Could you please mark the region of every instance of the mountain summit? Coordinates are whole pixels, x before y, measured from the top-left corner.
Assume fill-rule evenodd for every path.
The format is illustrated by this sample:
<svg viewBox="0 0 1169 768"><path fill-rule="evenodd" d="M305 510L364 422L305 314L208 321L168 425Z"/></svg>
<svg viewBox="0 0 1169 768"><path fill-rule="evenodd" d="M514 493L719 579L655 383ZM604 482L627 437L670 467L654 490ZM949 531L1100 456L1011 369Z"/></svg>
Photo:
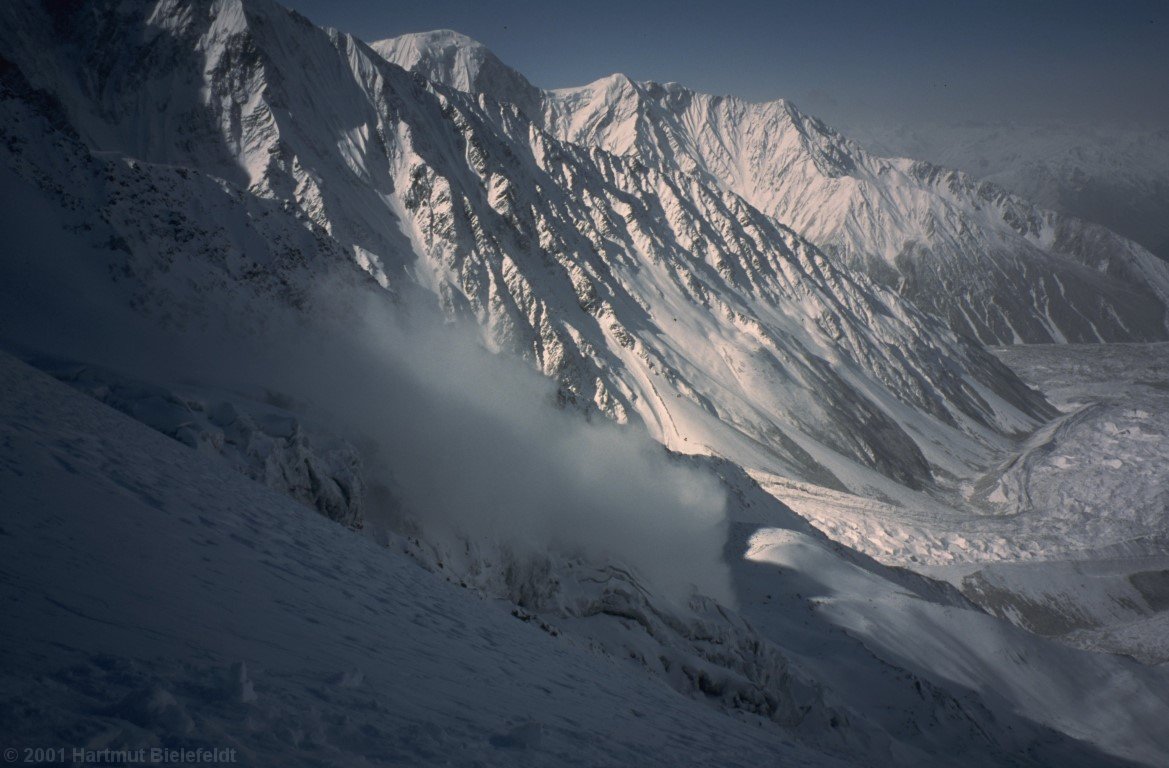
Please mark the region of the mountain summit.
<svg viewBox="0 0 1169 768"><path fill-rule="evenodd" d="M391 40L372 43L371 47L389 61L419 74L434 82L444 83L463 92L474 93L486 92L492 94L494 98L514 104L530 114L538 110L542 97L542 92L517 71L507 66L488 48L475 40L453 30L435 30L399 36Z"/></svg>
<svg viewBox="0 0 1169 768"><path fill-rule="evenodd" d="M738 195L753 206L948 323L956 331L988 344L1157 340L1166 338L1169 266L1138 245L1099 226L1041 208L967 174L912 160L880 158L784 100L758 104L731 97L704 95L675 84L638 83L617 74L585 86L544 92L536 100L531 84L492 56L477 67L468 54L467 69L437 66L439 59L463 60L450 50L450 38L432 50L420 36L375 42L375 49L396 63L444 83L505 102L512 101L544 129L565 140L691 174ZM472 51L482 52L482 45L468 42Z"/></svg>
<svg viewBox="0 0 1169 768"><path fill-rule="evenodd" d="M257 251L191 184L226 185L213 197L227 205L272 206L283 215L233 214L243 221L303 241L306 221L322 242L317 256L298 249L280 286L311 294L314 270L333 270L340 250L389 292L423 291L449 315L474 321L491 347L516 353L557 382L564 404L643 425L668 448L686 453L713 453L749 467L851 490L924 488L972 455L988 456L1050 411L1044 402L995 360L888 290L856 274L707 174L555 137L512 103L480 98L405 72L353 37L317 29L269 2L222 3L217 14L193 13L198 3L168 0L138 13L119 13L98 5L58 17L19 4L5 8L11 130L52 134L59 146L55 157L39 149L45 142L7 145L8 162L39 196L70 188L91 196L85 207L104 212L91 225L126 247L102 251L93 260L126 280L80 288L92 294L131 289L143 311L165 311L174 323L199 323L200 306L168 297L222 285L222 268L253 277L273 274L248 264ZM167 246L166 260L186 263L161 270L157 243L166 235L138 217L120 185L94 182L110 175L131 178L142 196L169 199L194 233L180 246ZM470 82L482 82L495 66L495 57L449 33L411 37L410 49ZM641 93L640 86L615 77L611 89ZM634 109L643 100L628 97L611 103Z"/></svg>

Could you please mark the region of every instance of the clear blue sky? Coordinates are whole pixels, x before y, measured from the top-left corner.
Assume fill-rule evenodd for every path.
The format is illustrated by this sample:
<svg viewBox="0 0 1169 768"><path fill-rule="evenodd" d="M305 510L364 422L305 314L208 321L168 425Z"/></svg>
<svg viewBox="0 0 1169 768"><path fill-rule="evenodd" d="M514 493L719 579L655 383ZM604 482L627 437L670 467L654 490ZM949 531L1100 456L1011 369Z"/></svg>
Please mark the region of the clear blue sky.
<svg viewBox="0 0 1169 768"><path fill-rule="evenodd" d="M1169 126L1169 0L1117 0L1111 3L1070 0L897 0L814 0L806 2L689 2L594 0L584 2L436 0L373 3L368 0L282 0L320 25L336 27L369 41L414 31L449 27L479 40L541 87L579 85L618 70L640 80L677 81L702 91L734 94L757 100L785 97L832 119L986 119L1131 120Z"/></svg>

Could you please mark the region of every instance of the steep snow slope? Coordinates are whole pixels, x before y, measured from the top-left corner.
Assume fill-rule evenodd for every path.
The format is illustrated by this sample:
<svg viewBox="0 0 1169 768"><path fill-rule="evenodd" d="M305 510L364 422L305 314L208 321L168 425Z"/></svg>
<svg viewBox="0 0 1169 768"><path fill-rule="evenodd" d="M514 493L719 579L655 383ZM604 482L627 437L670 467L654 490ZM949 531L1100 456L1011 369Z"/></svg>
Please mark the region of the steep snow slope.
<svg viewBox="0 0 1169 768"><path fill-rule="evenodd" d="M364 527L365 474L359 449L348 441L330 434L326 425L304 424L285 397L267 390L249 396L236 392L208 391L188 386L177 390L130 379L104 368L34 358L34 363L60 380L199 452L221 457L241 473L314 508L332 520L356 528Z"/></svg>
<svg viewBox="0 0 1169 768"><path fill-rule="evenodd" d="M759 105L695 94L675 85L639 84L617 75L582 88L539 94L483 47L451 32L405 36L373 45L390 60L456 87L514 103L558 136L713 180L886 281L961 330L987 341L1051 341L1162 337L1164 266L1138 247L1102 229L1041 210L990 185L922 163L877 158L785 102ZM1087 563L1125 553L1133 571L1156 573L1166 550L1160 413L1165 408L1151 389L1136 401L1096 404L1049 426L974 484L968 474L962 498L921 500L884 488L854 496L756 471L755 478L833 537L889 562L923 568L951 578L989 608L1022 624L1085 646L1129 650L1151 660L1160 658L1155 636L1164 616L1127 581L1123 565ZM1079 600L1054 584L1092 568L1120 576L1093 578L1103 596ZM993 565L1021 560L1038 561L1030 566ZM1111 383L1120 371L1107 365ZM1071 556L1082 564L1057 563Z"/></svg>
<svg viewBox="0 0 1169 768"><path fill-rule="evenodd" d="M862 639L865 648L896 667L944 681L950 690L973 690L996 715L1013 711L1136 759L1160 761L1159 747L1129 751L1115 729L1159 730L1153 719L1165 700L1164 690L1155 689L1166 669L1150 669L1131 660L1064 648L976 611L961 610L886 589L877 574L834 564L831 552L790 531L763 528L749 539L746 557L739 568L759 574L775 568L786 577L779 582L745 585L742 610L764 635L777 639L786 647L799 642L800 629L784 613L766 610L788 589L810 597L817 618L844 630L847 637ZM863 681L869 671L844 668L835 674L852 676L856 687L874 686L874 680ZM835 648L833 637L803 638L805 650ZM1134 691L1148 690L1147 705L1123 704ZM1047 764L1051 758L1036 755L1036 764ZM887 702L895 700L883 689L876 688ZM824 669L834 663L831 655L821 664ZM824 680L834 679L825 669Z"/></svg>
<svg viewBox="0 0 1169 768"><path fill-rule="evenodd" d="M545 95L522 75L506 65L490 50L473 39L452 30L435 30L401 36L393 40L375 43L371 46L388 61L408 70L416 72L433 81L446 84L460 91L470 93L490 93L496 100L514 104L530 116L539 115Z"/></svg>
<svg viewBox="0 0 1169 768"><path fill-rule="evenodd" d="M553 139L513 110L411 77L353 41L265 3L130 3L86 6L54 19L33 5L5 4L0 98L6 239L0 270L2 336L35 345L47 338L102 362L119 339L160 346L149 325L260 335L282 308L299 310L307 326L354 309L331 305L363 292L393 302L423 288L450 313L479 322L497 348L517 349L561 384L561 400L647 426L659 440L689 453L716 451L750 467L902 498L904 485L942 483L995 455L1048 408L1003 368L889 293L849 275L822 253L716 184ZM118 419L38 396L61 390L17 372L2 391L19 396L3 416L5 498L19 499L5 566L56 604L6 591L17 611L12 670L57 667L49 690L14 671L20 733L84 732L102 743L225 733L267 762L283 763L316 744L336 764L388 754L400 762L436 761L632 763L660 742L634 728L592 745L617 726L586 713L623 697L656 709L647 726L677 738L663 759L752 764L789 749L798 763L806 753L772 736L869 762L1108 765L1110 759L1047 728L1154 765L1163 758L1164 678L1131 662L1061 649L972 610L952 590L885 567L824 539L763 493L734 465L695 455L688 461L720 471L732 493L736 538L727 545L746 619L709 598L678 608L614 565L563 558L517 563L454 539L399 544L436 569L524 605L502 623L566 636L621 661L564 661L574 678L549 669L554 663L463 598L435 618L428 611L448 600L396 559L386 572L367 542L289 506L228 470L236 455L204 456ZM681 753L723 707L765 740L711 735L713 746ZM540 678L577 687L554 725L526 709L545 695ZM93 558L118 542L137 552L143 536L183 557ZM120 617L105 625L68 596L80 583ZM271 666L271 694L241 717L252 693L266 694L255 663L219 683L237 658ZM230 634L201 636L191 617L225 615ZM369 698L348 699L370 658L378 659ZM473 652L454 689L449 664L463 646ZM132 638L142 657L130 665L111 648ZM144 390L93 391L123 406ZM214 509L233 510L220 528L189 535L188 527L218 523ZM38 509L64 510L64 522L39 527ZM223 594L242 594L256 610L223 607ZM340 670L292 658L308 647ZM671 523L649 547L674 552ZM498 707L483 706L483 690L501 690ZM418 678L393 662L419 657ZM422 698L430 718L403 715ZM375 594L383 583L405 585L400 595ZM158 612L160 596L190 609ZM163 419L155 425L180 437L184 426ZM433 702L416 681L438 679ZM442 392L450 383L435 373L426 385ZM183 591L161 587L177 570ZM440 462L438 450L407 466ZM180 634L192 656L172 650Z"/></svg>
<svg viewBox="0 0 1169 768"><path fill-rule="evenodd" d="M514 619L507 604L476 598L364 538L233 472L228 466L148 429L4 356L0 358L0 487L3 499L0 595L5 615L0 683L6 747L61 746L100 750L144 747L235 748L239 763L249 765L611 765L755 764L776 757L807 765L843 764L795 745L783 731L720 712L681 695L627 664Z"/></svg>
<svg viewBox="0 0 1169 768"><path fill-rule="evenodd" d="M1169 221L1163 213L1169 209L1169 130L1129 125L1079 124L1059 123L973 123L903 126L858 124L845 131L880 154L918 158L963 171L996 184L1042 206L1104 225L1139 243L1163 259L1169 259Z"/></svg>
<svg viewBox="0 0 1169 768"><path fill-rule="evenodd" d="M742 561L739 541L730 544L740 599L763 635L721 605L694 628L724 655L704 662L678 643L683 614L632 583L608 581L595 608L541 609L559 628L525 611L460 590L401 557L234 472L227 463L157 433L5 356L0 356L0 487L7 502L3 523L0 595L10 630L4 633L0 690L10 744L58 743L67 732L76 747L130 749L142 746L235 748L245 764L594 764L750 765L777 757L811 766L895 761L905 765L1120 765L1124 762L1019 717L1029 717L1151 765L1168 749L1150 723L1164 717L1156 676L1120 659L1046 647L1043 641L953 602L925 583L878 567L799 529L799 520L774 512ZM814 675L814 688L790 686L768 720L749 713L736 691L732 637L751 635L756 659L788 660L792 676ZM659 659L678 664L675 676L696 675L692 696L678 695L652 669ZM742 695L760 688L765 669L744 665ZM757 518L765 509L743 506L738 514ZM998 684L985 672L1013 668Z"/></svg>
<svg viewBox="0 0 1169 768"><path fill-rule="evenodd" d="M716 452L746 466L861 492L896 494L990 461L1014 433L1031 429L1048 407L1003 367L886 290L856 276L734 194L702 177L555 140L509 105L467 96L407 74L350 37L317 29L302 18L262 1L201 4L167 0L90 7L55 17L29 2L5 5L7 163L21 201L46 196L77 213L113 250L96 259L134 293L140 308L182 322L206 322L206 308L182 295L233 278L274 282L292 303L309 302L320 250L330 275L347 256L390 292L433 291L449 315L473 318L493 346L522 353L561 385L562 400L618 420L643 422L668 447L688 453ZM256 262L247 243L258 233L270 255ZM35 263L43 246L31 241L22 249ZM166 206L148 221L138 205ZM177 223L183 232L177 243L163 241ZM101 280L79 291L103 293Z"/></svg>
<svg viewBox="0 0 1169 768"><path fill-rule="evenodd" d="M517 84L518 73L501 74L502 65L477 44L435 34L403 36L373 44L386 58L438 80L504 101L520 93L520 107L552 134L581 145L600 147L659 168L678 168L741 195L747 202L947 321L953 329L988 343L1162 339L1166 336L1166 305L1169 301L1169 268L1143 248L1103 228L1039 208L993 185L923 162L881 159L785 101L760 104L696 93L675 84L637 83L617 74L583 87L547 92L536 105L530 89Z"/></svg>

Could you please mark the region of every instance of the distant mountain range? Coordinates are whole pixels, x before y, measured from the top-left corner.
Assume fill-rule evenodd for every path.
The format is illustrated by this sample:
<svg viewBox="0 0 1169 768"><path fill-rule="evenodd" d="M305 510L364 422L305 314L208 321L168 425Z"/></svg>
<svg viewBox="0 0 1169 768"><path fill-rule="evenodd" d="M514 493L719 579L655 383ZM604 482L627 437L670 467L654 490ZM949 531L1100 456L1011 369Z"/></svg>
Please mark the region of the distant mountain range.
<svg viewBox="0 0 1169 768"><path fill-rule="evenodd" d="M918 158L963 171L992 182L1042 206L1103 225L1143 245L1160 258L1169 260L1169 163L1169 130L1125 125L1077 124L1073 122L1041 123L966 123L950 124L931 123L903 126L857 123L845 131L879 154Z"/></svg>

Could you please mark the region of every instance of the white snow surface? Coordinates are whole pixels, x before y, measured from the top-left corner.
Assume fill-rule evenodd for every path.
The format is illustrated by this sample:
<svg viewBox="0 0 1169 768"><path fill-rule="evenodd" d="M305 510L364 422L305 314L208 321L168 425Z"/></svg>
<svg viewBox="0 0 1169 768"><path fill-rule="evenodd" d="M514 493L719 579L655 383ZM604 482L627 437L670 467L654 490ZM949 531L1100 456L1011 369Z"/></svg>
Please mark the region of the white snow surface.
<svg viewBox="0 0 1169 768"><path fill-rule="evenodd" d="M65 732L93 745L235 745L255 764L718 764L1093 765L1166 762L1167 669L1079 647L1126 652L1152 664L1164 660L1164 415L1157 347L1102 347L1105 376L1083 388L1059 357L1034 356L1061 412L968 337L1007 342L1162 338L1169 270L1132 242L920 162L878 159L785 102L759 106L614 76L580 89L542 93L472 40L445 30L369 46L263 0L130 0L69 13L24 0L0 6L0 221L8 234L0 263L0 338L92 398L1 357L0 486L5 608L2 712L28 744ZM364 395L335 423L313 405L226 390L208 381L138 380L125 360L182 355L173 338L305 341L319 328L350 327L357 348L369 333L364 302L422 324L429 304L499 354L498 369L461 364L448 352L395 361L416 374L402 389L369 377L387 413L409 409L414 386L435 420L396 432ZM571 540L587 526L570 515L601 508L616 558L579 545L531 556L469 525L448 535L410 526L399 507L429 483L453 522L505 522L516 499L524 506L512 528L537 522ZM727 494L726 519L704 529L727 537L718 588L680 600L637 565L654 561L684 571L725 544L614 498L668 499L693 487L678 509L716 513L714 487ZM578 424L599 415L674 452L613 451L586 466L566 462ZM513 373L512 354L551 380L563 413L500 424L458 398L537 406L550 392ZM345 379L332 393L354 392L366 372L321 356L315 377ZM650 477L598 485L597 466L668 466ZM203 350L208 375L236 363L228 349ZM370 456L409 476L396 485L370 470ZM1120 400L1100 390L1122 370L1133 372ZM561 439L542 452L537 428L554 424ZM505 488L514 456L527 483ZM910 566L950 581L953 587L892 566Z"/></svg>
<svg viewBox="0 0 1169 768"><path fill-rule="evenodd" d="M951 124L934 123L909 126L884 123L859 123L848 126L846 132L879 154L912 157L965 171L1043 206L1099 223L1145 246L1162 259L1169 259L1169 223L1163 213L1169 206L1169 132L1162 127L1126 123L1028 122L967 122Z"/></svg>
<svg viewBox="0 0 1169 768"><path fill-rule="evenodd" d="M26 263L13 271L44 276L61 259L43 298L18 318L78 310L47 305L73 289L85 304L127 305L177 327L215 323L218 311L201 298L233 281L283 302L330 312L320 285L357 279L343 262L354 263L396 297L426 290L451 318L477 322L489 347L518 354L559 384L564 403L624 423L643 423L657 440L677 452L719 455L751 468L865 494L924 487L972 461L990 461L1016 434L1032 429L1050 409L995 360L892 292L849 270L721 185L681 170L558 140L511 106L476 98L409 75L351 37L319 29L264 1L212 3L209 14L194 13L184 0L128 4L125 11L57 21L29 2L4 5L8 71L5 165L17 207L6 212L12 222L33 216L70 222L69 248L54 248L41 234L11 248ZM263 325L263 305L227 295ZM79 260L101 278L67 262L78 248L94 253ZM29 302L26 288L12 301Z"/></svg>
<svg viewBox="0 0 1169 768"><path fill-rule="evenodd" d="M228 465L157 433L5 356L0 359L0 485L3 501L0 568L5 625L0 683L6 745L62 745L99 750L158 746L234 748L245 765L751 765L775 757L811 766L841 764L795 745L786 733L709 709L622 661L553 636L510 615L511 604L482 598L448 583L368 539L232 471Z"/></svg>
<svg viewBox="0 0 1169 768"><path fill-rule="evenodd" d="M1169 270L1145 249L1098 226L1047 209L1084 211L1098 192L1154 206L1164 195L1164 136L1135 128L1096 135L1069 127L958 126L931 137L931 127L891 134L861 132L873 147L908 147L959 172L912 160L881 158L785 101L754 105L733 97L701 95L676 84L638 83L618 73L585 86L544 92L534 88L477 43L422 34L381 41L372 46L391 61L462 90L514 104L551 133L574 143L637 158L651 167L674 167L742 196L744 200L974 338L995 343L1163 339ZM1167 550L1163 398L1140 385L1066 406L1069 412L1018 445L996 455L970 453L923 426L931 460L957 477L945 493L922 498L895 487L845 482L845 488L745 461L756 480L831 536L887 562L945 575L999 614L1080 645L1130 652L1148 660L1160 660L1162 610L1139 596L1124 572L1101 604L1082 590L1078 600L1051 586L1062 576L1070 583L1092 561L1109 573L1126 570L1108 558L1121 557L1130 571L1156 573ZM1105 364L1101 381L1113 388L1129 372L1163 356L1160 346L1132 352L1135 369ZM1044 574L1043 565L1006 567L1021 560L1052 563L1051 573L987 587L977 582L991 574ZM1030 382L1042 389L1059 384L1083 385L1076 367ZM1029 194L1045 209L978 178ZM1059 565L1067 557L1081 565Z"/></svg>
<svg viewBox="0 0 1169 768"><path fill-rule="evenodd" d="M1031 437L1018 457L993 471L978 484L978 495L991 501L990 510L1016 528L1016 539L1058 537L1063 546L1048 546L1041 563L994 563L975 570L939 571L935 574L959 583L967 594L996 613L1047 635L1059 637L1073 645L1130 654L1154 664L1169 661L1165 631L1169 541L1169 494L1164 471L1169 462L1169 347L1161 344L1004 348L996 353L1029 381L1047 391L1066 415Z"/></svg>
<svg viewBox="0 0 1169 768"><path fill-rule="evenodd" d="M1033 384L1048 392L1064 412L995 464L961 484L961 495L929 502L867 499L781 478L757 475L761 485L830 536L890 564L906 566L953 583L982 607L1030 629L1084 647L1127 653L1157 664L1169 659L1163 633L1165 604L1161 582L1169 546L1165 468L1169 459L1169 347L1158 345L1017 346L995 351Z"/></svg>
<svg viewBox="0 0 1169 768"><path fill-rule="evenodd" d="M617 73L585 86L539 93L516 84L523 79L473 43L462 53L452 38L410 35L377 42L373 47L391 61L456 87L514 103L550 133L569 141L639 159L652 167L677 168L741 196L748 203L949 322L953 329L988 343L1160 340L1166 337L1166 306L1169 301L1169 268L1146 249L1099 226L1046 210L974 176L919 161L880 158L785 100L754 104L734 97L696 93L677 84L639 83Z"/></svg>
<svg viewBox="0 0 1169 768"><path fill-rule="evenodd" d="M13 743L58 743L65 734L82 748L237 748L244 764L750 765L778 759L799 764L1044 765L1124 764L1099 749L1154 765L1169 750L1155 725L1167 714L1163 674L1118 658L1061 648L967 607L919 578L886 570L800 529L796 519L772 512L771 526L742 526L746 540L730 544L740 602L754 629L720 607L703 631L757 632L755 643L786 664L797 709L767 719L719 701L731 681L717 665L707 666L691 695L679 694L641 653L675 655L682 649L664 631L679 620L643 602L644 615L619 606L620 589L608 593L609 612L539 616L452 584L397 553L239 474L225 461L172 440L6 356L0 357L0 488L6 501L0 537L0 594L6 617L0 683L7 738ZM762 515L745 488L740 515ZM1028 718L1083 740L1078 744Z"/></svg>

